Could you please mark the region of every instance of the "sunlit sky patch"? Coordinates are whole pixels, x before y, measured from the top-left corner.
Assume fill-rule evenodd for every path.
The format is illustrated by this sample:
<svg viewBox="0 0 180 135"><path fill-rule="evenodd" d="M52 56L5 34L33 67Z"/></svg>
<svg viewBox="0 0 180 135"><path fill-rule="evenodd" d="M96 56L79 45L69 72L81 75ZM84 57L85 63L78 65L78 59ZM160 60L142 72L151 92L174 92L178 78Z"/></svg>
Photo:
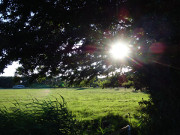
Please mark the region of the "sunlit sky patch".
<svg viewBox="0 0 180 135"><path fill-rule="evenodd" d="M12 65L6 66L8 67L4 69L4 73L2 74L0 74L0 76L14 76L16 69L22 65L18 64L20 63L16 61L17 62L13 62Z"/></svg>

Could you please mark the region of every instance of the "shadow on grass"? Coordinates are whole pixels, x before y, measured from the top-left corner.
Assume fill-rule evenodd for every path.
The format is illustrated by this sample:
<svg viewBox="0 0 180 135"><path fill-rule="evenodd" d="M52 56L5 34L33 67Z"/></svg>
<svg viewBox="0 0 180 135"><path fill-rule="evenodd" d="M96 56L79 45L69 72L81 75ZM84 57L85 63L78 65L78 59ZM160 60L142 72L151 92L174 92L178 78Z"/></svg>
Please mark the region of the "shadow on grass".
<svg viewBox="0 0 180 135"><path fill-rule="evenodd" d="M129 134L127 129L122 130L122 128L127 126L128 124L129 126L129 122L122 117L117 115L109 114L109 115L92 120L87 121L83 121L78 124L80 126L79 129L81 129L81 134L94 135L125 135ZM131 128L131 132L133 135L137 135L137 129L133 128Z"/></svg>
<svg viewBox="0 0 180 135"><path fill-rule="evenodd" d="M89 88L87 88L76 88L76 90L85 90Z"/></svg>
<svg viewBox="0 0 180 135"><path fill-rule="evenodd" d="M42 112L37 114L32 113L32 114L17 110L12 113L7 113L0 112L0 119L1 119L0 123L1 125L0 130L0 134L3 135L31 135L29 134L38 135L119 135L119 134L123 135L127 135L128 132L127 129L122 132L121 133L121 129L129 124L129 122L122 117L115 115L110 114L104 117L98 118L93 120L85 121L80 121L80 122L75 120L74 116L70 115L72 114L65 109L63 109L58 112L56 110L48 108L44 108L46 109ZM137 135L137 129L136 129L131 128L131 132L133 135Z"/></svg>
<svg viewBox="0 0 180 135"><path fill-rule="evenodd" d="M140 92L145 94L149 94L149 91L147 90L135 90L135 89L131 91L134 93L139 93Z"/></svg>

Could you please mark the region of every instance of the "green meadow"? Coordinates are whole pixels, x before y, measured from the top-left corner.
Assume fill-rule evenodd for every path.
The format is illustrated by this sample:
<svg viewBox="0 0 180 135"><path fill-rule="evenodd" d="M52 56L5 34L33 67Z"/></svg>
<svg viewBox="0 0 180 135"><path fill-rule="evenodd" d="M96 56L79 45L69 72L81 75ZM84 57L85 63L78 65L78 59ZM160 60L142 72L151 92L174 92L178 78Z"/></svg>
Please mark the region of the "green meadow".
<svg viewBox="0 0 180 135"><path fill-rule="evenodd" d="M57 88L55 89L51 88L49 89L1 89L0 92L0 107L1 109L6 108L10 108L17 107L17 106L25 109L27 109L23 106L31 103L35 100L41 101L44 100L62 100L61 96L63 97L66 103L68 109L75 115L77 120L81 121L86 120L92 120L101 117L107 116L108 114L119 115L125 118L131 119L131 122L138 122L138 116L140 116L140 107L138 103L140 101L142 101L142 97L146 101L149 97L149 95L145 93L141 92L134 92L133 89L116 88L114 89L88 88Z"/></svg>

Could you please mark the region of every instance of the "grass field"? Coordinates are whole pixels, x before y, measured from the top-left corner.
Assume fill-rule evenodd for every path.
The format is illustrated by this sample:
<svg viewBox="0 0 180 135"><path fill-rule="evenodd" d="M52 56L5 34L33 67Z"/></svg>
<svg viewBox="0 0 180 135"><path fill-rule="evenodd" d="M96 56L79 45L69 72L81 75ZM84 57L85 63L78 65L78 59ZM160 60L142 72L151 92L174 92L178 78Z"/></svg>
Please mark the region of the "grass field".
<svg viewBox="0 0 180 135"><path fill-rule="evenodd" d="M18 102L21 105L19 106L30 103L35 99L38 99L39 101L44 100L55 100L55 98L61 100L60 95L63 96L67 104L68 109L75 115L78 120L91 120L111 114L119 115L127 119L130 113L131 118L131 122L138 122L138 121L135 116L137 116L139 113L140 106L139 106L138 102L142 100L142 98L145 100L149 98L149 95L145 93L139 92L135 92L134 93L132 89L122 89L124 88L116 89L112 89L90 88L61 88L55 89L51 88L53 89L4 89L6 90L1 89L0 92L0 108L3 108L5 106L8 108L14 107L14 103Z"/></svg>

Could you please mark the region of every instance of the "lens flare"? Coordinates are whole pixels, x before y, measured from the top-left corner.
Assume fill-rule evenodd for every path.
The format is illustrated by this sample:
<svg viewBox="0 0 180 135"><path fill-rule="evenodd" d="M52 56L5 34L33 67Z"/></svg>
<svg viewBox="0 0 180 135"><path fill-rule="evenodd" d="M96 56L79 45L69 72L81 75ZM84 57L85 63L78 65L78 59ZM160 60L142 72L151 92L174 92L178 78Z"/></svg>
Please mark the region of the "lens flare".
<svg viewBox="0 0 180 135"><path fill-rule="evenodd" d="M113 58L118 59L123 59L129 55L130 51L130 49L127 43L122 42L118 42L116 43L111 46L110 53L111 54Z"/></svg>

